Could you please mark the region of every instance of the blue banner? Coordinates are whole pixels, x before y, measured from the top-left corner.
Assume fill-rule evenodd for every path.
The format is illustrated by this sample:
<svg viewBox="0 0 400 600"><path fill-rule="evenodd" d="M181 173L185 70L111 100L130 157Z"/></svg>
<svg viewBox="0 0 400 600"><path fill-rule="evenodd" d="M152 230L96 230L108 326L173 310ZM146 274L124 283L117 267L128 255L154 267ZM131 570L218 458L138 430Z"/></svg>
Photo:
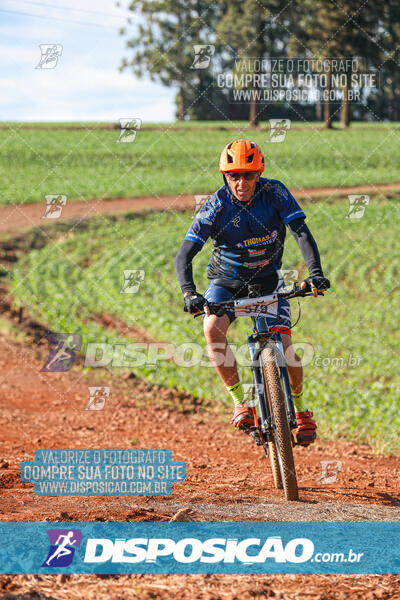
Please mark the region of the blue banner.
<svg viewBox="0 0 400 600"><path fill-rule="evenodd" d="M240 574L400 574L400 553L399 549L400 523L307 523L177 523L4 523L0 523L0 572L4 574L86 573L109 574L137 573Z"/></svg>
<svg viewBox="0 0 400 600"><path fill-rule="evenodd" d="M35 453L35 461L21 461L21 481L34 483L36 495L95 496L115 495L119 496L134 495L171 495L173 483L186 481L186 462L172 460L172 450L162 449L37 449Z"/></svg>

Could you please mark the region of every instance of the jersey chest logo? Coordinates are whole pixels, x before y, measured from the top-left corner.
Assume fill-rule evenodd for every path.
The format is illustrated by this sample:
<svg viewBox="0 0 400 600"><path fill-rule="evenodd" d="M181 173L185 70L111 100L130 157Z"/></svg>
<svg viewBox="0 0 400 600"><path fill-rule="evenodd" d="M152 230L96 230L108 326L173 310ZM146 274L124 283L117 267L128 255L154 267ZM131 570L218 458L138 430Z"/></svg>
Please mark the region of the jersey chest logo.
<svg viewBox="0 0 400 600"><path fill-rule="evenodd" d="M233 218L233 224L235 227L239 227L240 217L241 216L236 216L238 217Z"/></svg>

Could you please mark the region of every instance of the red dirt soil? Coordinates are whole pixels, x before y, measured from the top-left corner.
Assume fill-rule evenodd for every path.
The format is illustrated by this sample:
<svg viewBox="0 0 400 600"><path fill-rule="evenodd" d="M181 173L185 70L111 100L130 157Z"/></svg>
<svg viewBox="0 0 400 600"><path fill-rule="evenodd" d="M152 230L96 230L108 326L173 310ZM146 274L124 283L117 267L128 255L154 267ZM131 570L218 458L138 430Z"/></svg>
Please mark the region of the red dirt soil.
<svg viewBox="0 0 400 600"><path fill-rule="evenodd" d="M311 448L295 448L301 502L283 501L282 492L273 489L271 472L262 452L246 435L234 430L230 424L228 410L225 420L216 419L184 393L149 385L135 378L122 378L100 369L92 369L86 377L79 366L66 373L40 373L46 354L46 346L13 341L2 335L0 341L1 400L0 437L0 506L3 521L168 521L182 508L189 509L191 517L197 521L400 521L400 456L375 456L367 447L345 442L319 441ZM94 576L73 576L62 581L58 576L0 576L0 584L7 593L3 598L21 598L22 592L41 592L45 596L22 596L28 598L174 598L252 598L256 597L293 598L395 598L393 594L400 581L398 577L274 576L126 576L104 579ZM171 497L35 497L33 484L20 482L20 461L33 459L35 448L71 448L171 448L174 458L187 462L187 482L175 485ZM111 394L103 411L86 411L89 385L110 385ZM318 482L321 472L320 460L338 459L343 462L336 484L325 485Z"/></svg>
<svg viewBox="0 0 400 600"><path fill-rule="evenodd" d="M134 377L124 378L102 369L84 371L76 365L68 373L40 373L46 357L47 343L35 344L30 338L22 343L0 333L0 507L3 521L46 521L50 522L95 521L168 521L182 509L197 521L400 521L400 456L377 456L367 447L341 441L318 441L310 448L295 448L295 455L300 491L300 502L285 502L281 492L273 489L271 471L261 449L256 447L250 438L232 428L228 408L224 419L213 416L209 408L210 400L202 402L184 393L151 385ZM373 600L400 599L400 576L228 576L130 575L118 576L76 575L72 576L4 575L0 577L0 599L105 599L162 598L205 599L258 598L322 600L345 599ZM33 484L20 482L20 461L33 459L35 448L170 448L175 459L187 462L187 482L175 485L171 497L43 497L35 495ZM100 212L120 212L170 207L167 202L175 202L174 209L193 208L193 196L175 198L127 199L67 204L64 217L88 217ZM23 227L41 224L42 205L0 208L1 231L16 231ZM109 385L111 393L103 411L87 411L88 385ZM320 484L321 460L339 459L343 465L335 484Z"/></svg>
<svg viewBox="0 0 400 600"><path fill-rule="evenodd" d="M152 210L169 210L178 211L195 209L194 195L178 195L176 196L156 196L129 198L97 199L81 201L75 200L68 200L63 210L61 219L85 219L102 214L113 214L129 212L146 212ZM55 219L42 219L45 207L44 202L27 204L0 206L0 234L11 234L27 228L37 226L42 227L54 223ZM344 197L350 194L356 194L367 193L375 195L400 192L400 183L368 185L349 187L319 188L291 190L296 199L314 203L319 198L323 198L327 201L335 199L339 196Z"/></svg>

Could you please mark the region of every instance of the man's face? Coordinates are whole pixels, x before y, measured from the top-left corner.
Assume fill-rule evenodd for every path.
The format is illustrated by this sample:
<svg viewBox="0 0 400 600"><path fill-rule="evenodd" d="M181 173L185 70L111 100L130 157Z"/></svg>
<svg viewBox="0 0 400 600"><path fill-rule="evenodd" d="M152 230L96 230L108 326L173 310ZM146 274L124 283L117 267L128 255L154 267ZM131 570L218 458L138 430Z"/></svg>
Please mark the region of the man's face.
<svg viewBox="0 0 400 600"><path fill-rule="evenodd" d="M235 197L242 202L248 202L254 195L257 183L260 177L260 173L258 171L254 172L244 171L236 171L234 172L226 173L227 180Z"/></svg>

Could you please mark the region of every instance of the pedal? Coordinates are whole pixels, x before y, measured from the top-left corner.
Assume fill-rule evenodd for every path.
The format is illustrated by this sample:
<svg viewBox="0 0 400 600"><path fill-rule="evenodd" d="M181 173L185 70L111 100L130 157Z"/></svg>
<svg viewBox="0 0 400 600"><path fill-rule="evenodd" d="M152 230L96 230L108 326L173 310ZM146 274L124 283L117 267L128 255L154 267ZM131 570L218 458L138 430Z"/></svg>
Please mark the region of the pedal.
<svg viewBox="0 0 400 600"><path fill-rule="evenodd" d="M246 434L251 435L255 441L256 445L259 446L264 444L263 440L261 438L259 428L255 426L246 426L248 427L242 429Z"/></svg>
<svg viewBox="0 0 400 600"><path fill-rule="evenodd" d="M291 433L292 443L293 447L294 446L298 445L303 447L307 447L313 443L313 441L310 441L298 442L296 436Z"/></svg>
<svg viewBox="0 0 400 600"><path fill-rule="evenodd" d="M257 428L253 427L255 426L244 425L238 429L248 435L252 434L252 431Z"/></svg>

